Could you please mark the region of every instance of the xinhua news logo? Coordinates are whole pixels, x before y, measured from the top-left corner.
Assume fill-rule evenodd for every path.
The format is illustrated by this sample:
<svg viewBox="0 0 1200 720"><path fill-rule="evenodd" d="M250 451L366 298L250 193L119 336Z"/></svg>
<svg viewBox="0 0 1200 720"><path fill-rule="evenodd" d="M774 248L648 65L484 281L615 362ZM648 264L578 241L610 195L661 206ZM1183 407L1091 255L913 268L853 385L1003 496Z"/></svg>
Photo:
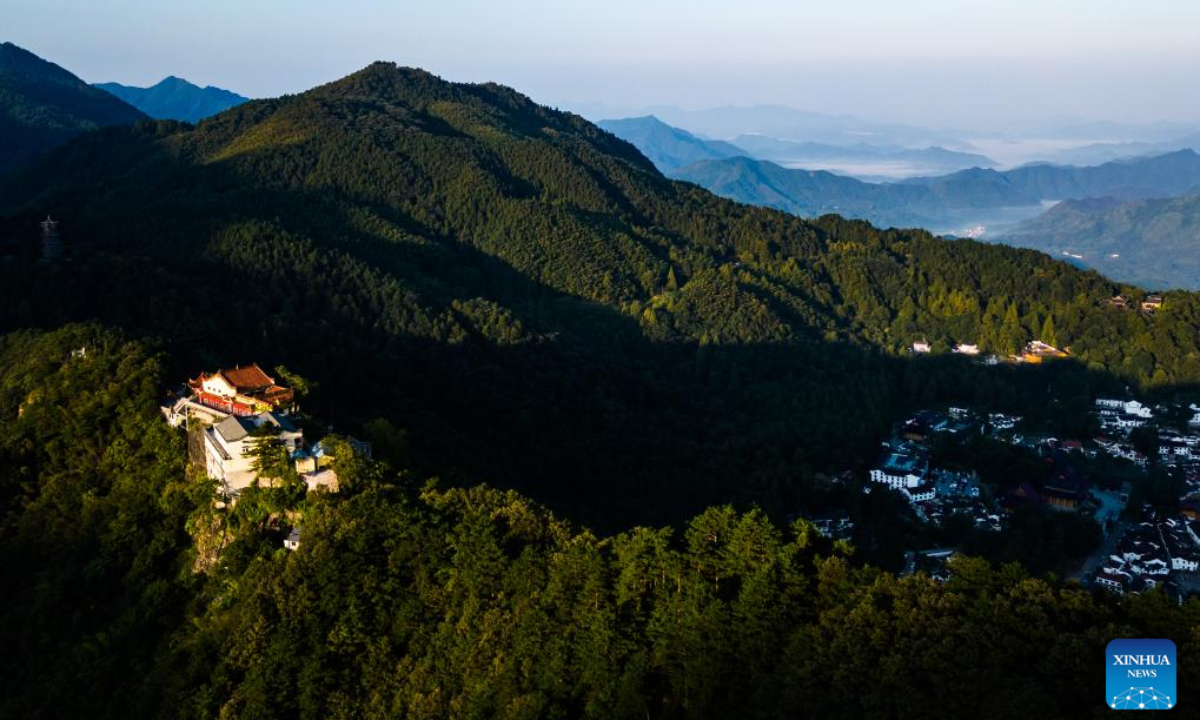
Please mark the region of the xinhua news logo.
<svg viewBox="0 0 1200 720"><path fill-rule="evenodd" d="M1107 646L1106 703L1109 708L1119 710L1171 710L1177 703L1176 662L1176 648L1172 640L1158 639L1124 639L1111 641Z"/></svg>

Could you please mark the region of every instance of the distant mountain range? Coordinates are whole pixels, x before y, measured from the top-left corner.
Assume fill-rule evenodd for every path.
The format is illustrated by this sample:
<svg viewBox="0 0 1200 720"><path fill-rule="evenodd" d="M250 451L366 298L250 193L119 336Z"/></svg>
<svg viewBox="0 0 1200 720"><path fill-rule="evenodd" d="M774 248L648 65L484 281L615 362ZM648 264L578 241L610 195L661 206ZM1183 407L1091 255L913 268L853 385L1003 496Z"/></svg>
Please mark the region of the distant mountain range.
<svg viewBox="0 0 1200 720"><path fill-rule="evenodd" d="M808 218L833 213L853 218L868 219L883 226L928 227L949 210L929 188L917 185L870 183L825 171L815 171L784 168L776 163L743 157L697 162L671 173L672 177L695 183L719 195L742 202L780 209Z"/></svg>
<svg viewBox="0 0 1200 720"><path fill-rule="evenodd" d="M673 177L695 183L731 199L779 208L808 217L832 212L865 219L886 226L922 226L938 232L954 232L961 224L978 222L972 218L996 217L994 211L1021 208L1025 219L1039 213L1044 202L1066 199L1108 196L1126 200L1180 195L1200 187L1200 156L1188 149L1159 156L1088 167L1033 165L1006 171L975 168L943 176L915 178L898 183L865 183L827 173L790 169L769 162L737 158L704 161L672 172Z"/></svg>
<svg viewBox="0 0 1200 720"><path fill-rule="evenodd" d="M729 138L752 134L782 139L844 145L863 142L878 146L887 145L910 147L933 145L964 147L961 132L925 128L896 123L878 122L850 116L818 113L777 105L757 105L743 107L729 106L698 110L683 110L672 107L654 108L653 114L664 122L704 137Z"/></svg>
<svg viewBox="0 0 1200 720"><path fill-rule="evenodd" d="M174 119L193 123L248 101L247 98L227 90L210 86L202 88L181 78L170 76L151 87L145 88L122 85L114 82L96 84L95 86L121 99L155 119Z"/></svg>
<svg viewBox="0 0 1200 720"><path fill-rule="evenodd" d="M704 160L717 159L747 155L747 151L725 142L702 139L684 130L671 126L652 116L599 121L596 125L633 144L664 173Z"/></svg>
<svg viewBox="0 0 1200 720"><path fill-rule="evenodd" d="M1154 288L1200 289L1200 193L1192 193L1181 197L1128 201L1107 198L1064 201L1037 218L1023 223L1006 233L1001 242L1037 249L1097 270L1115 279Z"/></svg>
<svg viewBox="0 0 1200 720"><path fill-rule="evenodd" d="M852 145L835 145L824 143L782 140L762 135L740 135L729 141L758 159L768 160L790 167L801 167L805 169L824 169L864 179L875 177L894 179L922 174L943 173L974 167L994 167L997 163L984 155L951 150L938 146L919 148L883 147L860 142Z"/></svg>
<svg viewBox="0 0 1200 720"><path fill-rule="evenodd" d="M700 161L742 156L771 161L789 167L802 166L808 169L824 169L862 179L896 179L925 173L943 173L971 167L991 167L997 163L983 155L949 150L941 147L915 149L876 146L861 142L849 145L782 140L764 135L741 135L728 142L703 138L685 130L672 126L653 116L598 121L598 125L636 146L665 174Z"/></svg>
<svg viewBox="0 0 1200 720"><path fill-rule="evenodd" d="M971 169L941 177L913 178L903 182L931 187L952 203L986 207L992 203L1015 204L1033 204L1046 200L1112 196L1122 199L1139 199L1180 195L1200 187L1200 155L1189 149L1154 156L1109 162L1097 166L1079 167L1048 164L1032 164L1005 171Z"/></svg>
<svg viewBox="0 0 1200 720"><path fill-rule="evenodd" d="M1181 149L1200 149L1200 133L1180 137L1171 141L1149 142L1113 142L1095 143L1057 151L1046 155L1045 160L1067 164L1098 164L1114 160L1127 159L1170 152Z"/></svg>
<svg viewBox="0 0 1200 720"><path fill-rule="evenodd" d="M2 43L0 47L0 176L6 175L21 165L83 132L106 126L131 124L148 118L145 114L110 94L92 87L64 69L10 43Z"/></svg>

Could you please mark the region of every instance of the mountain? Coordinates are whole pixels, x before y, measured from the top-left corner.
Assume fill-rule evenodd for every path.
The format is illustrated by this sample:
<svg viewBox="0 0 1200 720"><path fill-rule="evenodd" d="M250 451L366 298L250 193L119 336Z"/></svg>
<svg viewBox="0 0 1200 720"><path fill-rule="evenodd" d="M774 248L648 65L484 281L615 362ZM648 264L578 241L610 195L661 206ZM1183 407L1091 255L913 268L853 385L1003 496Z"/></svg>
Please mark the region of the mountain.
<svg viewBox="0 0 1200 720"><path fill-rule="evenodd" d="M1190 134L1167 141L1155 142L1138 141L1094 143L1065 149L1045 155L1044 160L1057 164L1095 165L1116 160L1125 160L1164 154L1184 149L1200 150L1200 134Z"/></svg>
<svg viewBox="0 0 1200 720"><path fill-rule="evenodd" d="M1160 155L1108 162L1097 166L1082 167L1062 166L1043 163L1028 165L1002 172L973 169L941 177L908 179L906 183L924 185L935 189L939 194L955 198L954 202L987 205L998 198L1008 203L1025 197L1031 203L1043 201L1097 197L1117 197L1123 199L1137 199L1180 195L1200 188L1200 156L1190 148Z"/></svg>
<svg viewBox="0 0 1200 720"><path fill-rule="evenodd" d="M747 155L745 150L725 142L706 140L666 124L651 115L645 117L605 120L596 123L599 127L634 145L662 171L666 172L704 160Z"/></svg>
<svg viewBox="0 0 1200 720"><path fill-rule="evenodd" d="M1200 291L1200 193L1176 198L1122 201L1113 198L1070 200L1058 204L1041 216L1025 222L1008 231L1000 241L1041 250L1052 255L1069 255L1082 264L1119 280L1156 288L1182 288Z"/></svg>
<svg viewBox="0 0 1200 720"><path fill-rule="evenodd" d="M23 164L79 134L99 127L132 124L147 117L141 112L109 94L91 87L64 69L10 43L2 43L0 47L0 178Z"/></svg>
<svg viewBox="0 0 1200 720"><path fill-rule="evenodd" d="M996 163L983 155L951 151L940 147L916 149L878 147L862 143L843 146L820 143L782 140L761 135L740 135L731 142L702 139L684 130L671 126L652 116L599 121L597 125L634 145L665 174L701 161L737 157L750 157L772 161L785 166L802 165L809 169L830 170L864 179L881 178L902 178L937 172L946 172L975 166L990 167Z"/></svg>
<svg viewBox="0 0 1200 720"><path fill-rule="evenodd" d="M1045 406L1048 392L1081 393L1100 385L1200 383L1196 335L1176 327L1194 316L1195 295L1173 293L1164 312L1134 321L1100 305L1120 287L1037 252L965 241L944 241L918 231L885 231L834 216L811 222L786 213L725 201L694 185L668 180L632 146L576 116L548 109L503 86L449 83L422 71L377 64L344 79L295 96L246 103L194 126L163 120L83 136L15 176L0 197L0 330L96 319L171 346L180 379L203 368L252 360L317 380L308 407L352 430L386 424L403 429L413 464L452 482L463 478L521 491L597 528L677 521L712 504L756 504L777 516L826 502L815 476L872 461L880 437L901 412L919 403L969 401L1015 411ZM972 342L1004 354L1036 336L1049 318L1080 361L1046 373L995 372L968 362L908 363L898 353L915 339ZM71 263L38 262L38 220L56 217ZM862 554L897 563L902 543L877 539L860 544ZM898 532L863 515L864 532ZM922 186L895 186L893 193L928 193Z"/></svg>
<svg viewBox="0 0 1200 720"><path fill-rule="evenodd" d="M155 85L147 88L127 86L116 83L100 83L95 86L117 97L156 119L172 119L194 123L248 101L248 98L229 91L211 86L202 88L178 77L170 76Z"/></svg>
<svg viewBox="0 0 1200 720"><path fill-rule="evenodd" d="M775 208L806 217L835 214L851 218L863 218L884 226L913 227L935 224L948 210L928 188L913 185L869 183L824 171L788 169L774 163L742 157L715 161L699 162L671 173L672 177L695 183L721 196L752 204Z"/></svg>
<svg viewBox="0 0 1200 720"><path fill-rule="evenodd" d="M300 95L248 102L197 125L162 120L85 134L22 170L0 189L0 601L0 716L9 717L307 717L834 718L930 716L1073 717L1096 700L1096 668L1075 659L1099 656L1113 633L1179 638L1183 656L1195 656L1194 609L1151 592L1132 599L1102 597L976 557L955 558L946 583L920 573L897 578L906 549L958 541L954 527L925 532L897 493L863 492L860 482L890 427L917 408L967 403L981 411L1015 412L1048 429L1088 411L1097 392L1183 394L1200 383L1200 295L1171 291L1155 315L1105 308L1114 292L1140 293L1037 252L887 229L829 215L817 221L729 201L662 175L636 148L576 116L544 108L505 86L448 83L428 73L381 63ZM330 441L339 492L306 494L294 476L250 489L231 507L186 462L189 438L157 413L165 390L200 371L242 362L285 368L303 389L304 427L371 439L374 459ZM1043 559L1099 535L1094 523L1076 514L1018 507L995 560ZM915 359L900 352L914 340L976 342L991 352L1008 353L1049 328L1075 359L1035 366L988 366L948 352ZM855 524L853 552L792 515L844 510ZM71 262L41 256L38 221L53 212ZM1183 693L1200 677L1193 662L1181 666ZM302 540L294 552L280 546L293 528Z"/></svg>
<svg viewBox="0 0 1200 720"><path fill-rule="evenodd" d="M977 167L942 176L912 178L896 183L871 183L836 181L812 171L783 168L770 162L732 159L706 161L675 170L671 176L698 184L730 199L781 208L807 217L835 211L890 226L923 226L936 232L956 234L964 227L1000 225L1030 218L1042 212L1044 203L1064 199L1110 196L1128 199L1182 194L1200 186L1200 156L1189 149L1173 153L1082 168L1042 164L1001 171Z"/></svg>
<svg viewBox="0 0 1200 720"><path fill-rule="evenodd" d="M955 151L936 146L923 148L880 147L864 143L849 145L833 145L821 143L788 141L760 135L741 135L730 141L759 159L769 160L788 167L834 171L864 179L880 178L899 179L916 175L947 172L974 167L992 167L997 164L988 157L975 153Z"/></svg>

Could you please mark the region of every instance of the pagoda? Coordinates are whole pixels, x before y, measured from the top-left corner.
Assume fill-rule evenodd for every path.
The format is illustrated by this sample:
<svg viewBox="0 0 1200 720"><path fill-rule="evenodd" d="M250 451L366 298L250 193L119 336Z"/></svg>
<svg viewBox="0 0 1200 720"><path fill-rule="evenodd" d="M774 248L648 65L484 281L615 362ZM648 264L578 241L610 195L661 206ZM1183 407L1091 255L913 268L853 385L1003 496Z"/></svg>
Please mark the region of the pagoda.
<svg viewBox="0 0 1200 720"><path fill-rule="evenodd" d="M63 244L58 229L58 222L51 219L48 215L45 221L41 221L42 255L41 261L46 262L53 262L61 258L63 249Z"/></svg>

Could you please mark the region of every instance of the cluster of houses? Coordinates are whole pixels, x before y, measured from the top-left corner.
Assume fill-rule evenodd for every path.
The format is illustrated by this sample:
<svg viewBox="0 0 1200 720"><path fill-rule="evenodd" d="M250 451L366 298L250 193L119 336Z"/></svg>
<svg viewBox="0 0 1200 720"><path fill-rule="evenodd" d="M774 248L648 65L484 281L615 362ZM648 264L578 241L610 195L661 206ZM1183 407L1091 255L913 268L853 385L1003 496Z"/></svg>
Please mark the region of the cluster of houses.
<svg viewBox="0 0 1200 720"><path fill-rule="evenodd" d="M1129 309L1138 308L1143 312L1149 314L1153 314L1161 308L1163 304L1163 299L1161 295L1147 295L1140 303L1138 303L1122 295L1117 295L1105 301L1103 304L1109 307L1119 309Z"/></svg>
<svg viewBox="0 0 1200 720"><path fill-rule="evenodd" d="M955 514L968 515L978 527L999 531L1001 518L982 497L978 476L973 473L931 468L927 443L934 435L945 434L955 435L979 430L978 423L966 409L952 407L946 412L923 411L898 426L893 437L884 443L880 459L869 472L870 483L864 489L869 492L873 486L883 486L899 492L912 504L916 517L925 522L939 523Z"/></svg>
<svg viewBox="0 0 1200 720"><path fill-rule="evenodd" d="M1049 359L1065 358L1070 356L1070 350L1057 348L1040 340L1033 340L1025 345L1017 354L1008 356L1008 362L1037 364ZM970 356L978 356L982 353L978 344L958 343L952 349L952 353ZM920 355L932 353L933 349L932 344L926 340L921 340L912 343L910 347L912 353ZM981 362L988 365L995 365L1000 363L1001 357L992 354L981 357Z"/></svg>
<svg viewBox="0 0 1200 720"><path fill-rule="evenodd" d="M961 408L951 408L945 412L924 411L898 426L892 438L885 442L879 459L869 472L870 482L865 489L881 485L899 492L910 501L918 518L925 522L939 523L953 515L965 515L972 518L977 529L1002 530L1004 517L1020 507L1032 505L1093 516L1103 525L1106 520L1114 520L1124 507L1130 491L1128 483L1120 491L1096 485L1090 475L1088 461L1099 453L1082 441L1030 434L1017 430L1022 417L1000 413L977 415ZM1025 448L1035 453L1046 466L1036 484L1030 479L1014 478L1012 486L995 496L982 492L976 473L930 467L927 441L939 434L960 435L985 434L999 441ZM1200 479L1197 475L1196 507L1200 512Z"/></svg>
<svg viewBox="0 0 1200 720"><path fill-rule="evenodd" d="M1122 430L1126 431L1147 425L1153 419L1153 412L1151 408L1135 400L1128 400L1101 398L1095 401L1098 416L1102 427L1106 430Z"/></svg>
<svg viewBox="0 0 1200 720"><path fill-rule="evenodd" d="M1144 506L1139 522L1130 526L1120 538L1115 548L1094 576L1095 586L1120 594L1141 592L1171 583L1169 588L1179 595L1187 594L1200 588L1200 538L1195 520L1184 517L1163 517L1149 506Z"/></svg>
<svg viewBox="0 0 1200 720"><path fill-rule="evenodd" d="M1064 439L1027 431L1018 415L978 414L956 407L943 412L922 412L897 426L871 470L865 492L880 485L905 495L921 521L940 524L951 515L972 517L977 528L1002 531L1006 515L1021 506L1032 505L1094 517L1115 547L1091 577L1096 586L1121 593L1138 592L1163 585L1175 598L1200 592L1200 405L1150 406L1136 400L1104 398L1095 401L1095 412L1103 433L1095 438ZM994 496L995 488L982 492L976 475L932 467L929 440L943 434L968 436L975 433L1030 450L1046 465L1034 482L1013 477L1013 486ZM1135 441L1144 449L1147 437L1158 437L1157 462L1186 482L1178 513L1157 514L1147 506L1138 521L1127 526L1119 522L1137 482L1125 470L1106 475L1106 465L1091 462L1106 454L1145 468L1152 461L1134 448L1130 433L1137 428L1153 428ZM944 566L944 558L913 556L914 568L932 572L928 566ZM1176 418L1177 427L1168 427L1167 417Z"/></svg>
<svg viewBox="0 0 1200 720"><path fill-rule="evenodd" d="M1143 465L1147 463L1147 458L1126 440L1133 429L1155 426L1155 409L1134 400L1102 398L1095 401L1098 419L1105 434L1095 439L1097 446L1109 455ZM1158 442L1158 460L1166 466L1184 466L1200 463L1200 406L1191 405L1186 409L1191 416L1185 431L1161 427L1157 428ZM1167 408L1158 408L1161 412Z"/></svg>
<svg viewBox="0 0 1200 720"><path fill-rule="evenodd" d="M970 356L976 356L980 354L980 348L977 344L961 343L957 343L952 349L952 353ZM911 351L916 354L927 354L932 352L932 344L926 340L923 340L912 343L911 347Z"/></svg>

